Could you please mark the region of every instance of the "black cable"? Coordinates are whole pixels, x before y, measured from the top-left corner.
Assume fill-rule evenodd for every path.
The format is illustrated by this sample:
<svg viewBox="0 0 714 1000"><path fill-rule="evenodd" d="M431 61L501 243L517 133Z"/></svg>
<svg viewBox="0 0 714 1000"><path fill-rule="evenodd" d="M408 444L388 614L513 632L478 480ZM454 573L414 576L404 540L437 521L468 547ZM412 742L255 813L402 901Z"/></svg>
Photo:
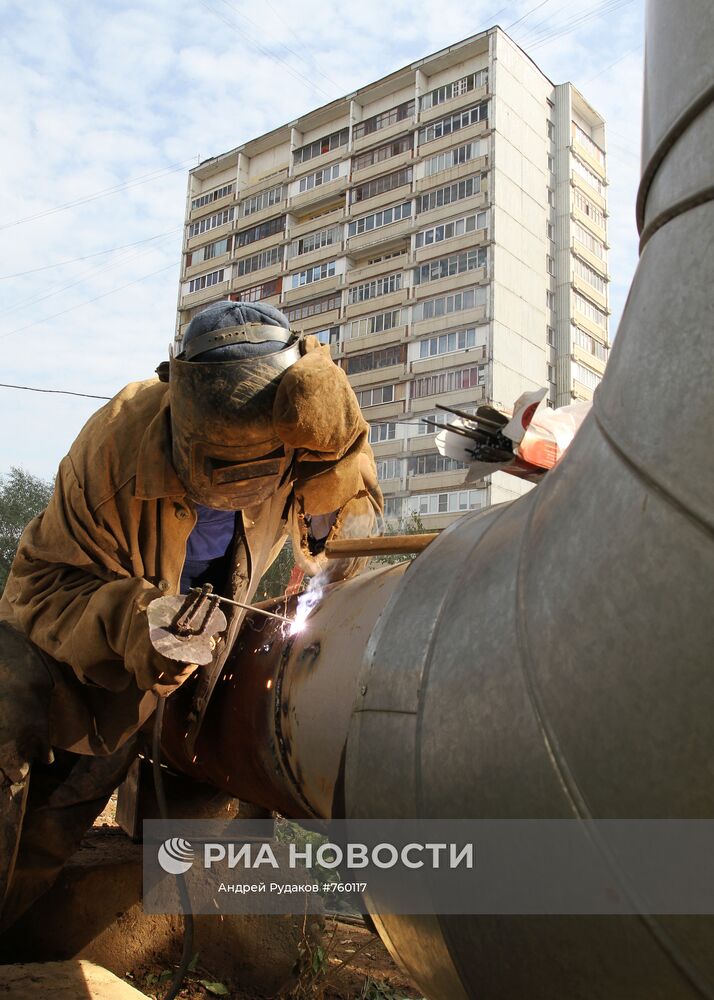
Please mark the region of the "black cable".
<svg viewBox="0 0 714 1000"><path fill-rule="evenodd" d="M177 874L175 878L183 914L184 934L181 960L163 1000L174 1000L182 985L192 959L194 943L194 921L188 889L184 874ZM161 740L165 703L165 698L158 697L152 740L152 770L156 796L161 819L165 821L169 819L168 807L161 769Z"/></svg>
<svg viewBox="0 0 714 1000"><path fill-rule="evenodd" d="M63 394L87 398L106 400L110 400L112 397L103 396L65 390L38 388L19 385L0 383L0 387L10 388L35 392L55 394Z"/></svg>

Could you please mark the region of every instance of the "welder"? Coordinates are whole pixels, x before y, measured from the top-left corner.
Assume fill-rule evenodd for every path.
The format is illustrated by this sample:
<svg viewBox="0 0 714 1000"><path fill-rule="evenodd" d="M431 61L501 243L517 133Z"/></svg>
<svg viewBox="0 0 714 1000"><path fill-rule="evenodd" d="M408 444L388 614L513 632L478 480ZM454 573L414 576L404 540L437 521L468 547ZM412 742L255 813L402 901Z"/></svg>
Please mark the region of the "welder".
<svg viewBox="0 0 714 1000"><path fill-rule="evenodd" d="M185 593L193 586L210 583L218 594L249 603L260 580L289 536L297 563L306 573L338 580L359 571L361 560L326 561L322 550L329 539L377 531L382 505L366 423L345 375L318 340L291 331L285 316L269 305L225 301L195 315L155 379L130 384L90 418L61 463L50 504L24 531L0 605L0 899L3 905L0 929L9 925L49 887L136 758L159 699L172 693L199 669L194 688L197 727L242 617L235 609L207 667L165 658L150 643L146 609L158 597Z"/></svg>

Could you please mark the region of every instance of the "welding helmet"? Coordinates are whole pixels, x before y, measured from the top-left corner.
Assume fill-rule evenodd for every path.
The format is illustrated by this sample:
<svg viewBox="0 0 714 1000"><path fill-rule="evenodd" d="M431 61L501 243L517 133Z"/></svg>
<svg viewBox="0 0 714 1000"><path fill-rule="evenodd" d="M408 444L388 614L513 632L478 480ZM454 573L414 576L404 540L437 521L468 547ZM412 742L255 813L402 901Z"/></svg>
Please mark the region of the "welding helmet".
<svg viewBox="0 0 714 1000"><path fill-rule="evenodd" d="M270 497L290 475L293 451L280 440L273 425L273 405L279 381L286 370L301 357L299 335L291 331L285 317L272 306L225 301L208 307L192 319L181 341L170 351L169 376L173 463L190 499L214 509L233 510L249 507Z"/></svg>

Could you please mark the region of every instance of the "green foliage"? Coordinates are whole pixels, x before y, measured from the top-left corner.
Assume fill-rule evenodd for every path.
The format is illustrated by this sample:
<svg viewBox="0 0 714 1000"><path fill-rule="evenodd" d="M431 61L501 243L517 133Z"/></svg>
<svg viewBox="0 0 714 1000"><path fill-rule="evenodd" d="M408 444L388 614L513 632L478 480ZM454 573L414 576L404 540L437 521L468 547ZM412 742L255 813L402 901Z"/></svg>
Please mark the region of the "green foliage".
<svg viewBox="0 0 714 1000"><path fill-rule="evenodd" d="M425 531L421 516L414 511L406 518L400 519L396 524L392 523L387 524L384 531L384 536L419 534ZM379 565L389 565L414 559L418 553L399 554L378 556L373 557L370 563L370 567L375 567Z"/></svg>
<svg viewBox="0 0 714 1000"><path fill-rule="evenodd" d="M0 594L3 589L22 533L26 525L46 507L53 490L53 483L32 475L21 468L12 467L8 474L0 476Z"/></svg>
<svg viewBox="0 0 714 1000"><path fill-rule="evenodd" d="M217 996L229 996L229 990L223 983L214 981L203 980L199 980L200 985L204 987L209 994Z"/></svg>
<svg viewBox="0 0 714 1000"><path fill-rule="evenodd" d="M291 543L288 539L275 560L260 580L256 593L256 600L264 600L281 596L285 593L295 561Z"/></svg>
<svg viewBox="0 0 714 1000"><path fill-rule="evenodd" d="M359 995L359 1000L410 1000L402 993L397 991L387 983L375 980L369 976L365 981Z"/></svg>

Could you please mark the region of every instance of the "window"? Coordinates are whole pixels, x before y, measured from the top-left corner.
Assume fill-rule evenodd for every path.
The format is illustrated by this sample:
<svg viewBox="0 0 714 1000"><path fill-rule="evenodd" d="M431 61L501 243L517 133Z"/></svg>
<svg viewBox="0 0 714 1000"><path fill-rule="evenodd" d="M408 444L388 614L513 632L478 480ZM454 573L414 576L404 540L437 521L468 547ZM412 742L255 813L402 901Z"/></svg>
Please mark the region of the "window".
<svg viewBox="0 0 714 1000"><path fill-rule="evenodd" d="M480 508L486 505L488 490L460 490L448 492L414 495L402 499L401 516L407 516L412 513L423 515L446 513L457 513Z"/></svg>
<svg viewBox="0 0 714 1000"><path fill-rule="evenodd" d="M554 126L553 122L549 119L547 119L546 124L546 129L547 137L550 141L554 139Z"/></svg>
<svg viewBox="0 0 714 1000"><path fill-rule="evenodd" d="M578 293L574 291L573 296L574 307L582 314L596 324L606 329L608 320L607 313L593 304L588 300Z"/></svg>
<svg viewBox="0 0 714 1000"><path fill-rule="evenodd" d="M382 255L368 259L367 264L370 265L378 263L404 255L408 252L408 246L405 245L391 252L382 254Z"/></svg>
<svg viewBox="0 0 714 1000"><path fill-rule="evenodd" d="M280 263L282 260L282 247L278 246L247 258L237 261L238 276L242 276L267 267Z"/></svg>
<svg viewBox="0 0 714 1000"><path fill-rule="evenodd" d="M555 329L548 325L547 330L547 342L549 346L555 346Z"/></svg>
<svg viewBox="0 0 714 1000"><path fill-rule="evenodd" d="M472 107L431 123L419 129L418 141L420 145L453 133L461 129L482 121L486 121L488 116L489 102L483 102Z"/></svg>
<svg viewBox="0 0 714 1000"><path fill-rule="evenodd" d="M546 221L546 235L548 239L552 241L554 238L554 226L550 221Z"/></svg>
<svg viewBox="0 0 714 1000"><path fill-rule="evenodd" d="M233 190L233 184L229 183L192 199L191 206L192 210L202 207L230 194Z"/></svg>
<svg viewBox="0 0 714 1000"><path fill-rule="evenodd" d="M307 318L335 309L339 309L341 305L341 295L338 293L308 302L301 303L291 306L286 306L283 311L289 322Z"/></svg>
<svg viewBox="0 0 714 1000"><path fill-rule="evenodd" d="M551 364L547 364L547 381L551 383L555 383L555 366Z"/></svg>
<svg viewBox="0 0 714 1000"><path fill-rule="evenodd" d="M547 168L549 172L553 173L555 168L555 160L553 154L547 154Z"/></svg>
<svg viewBox="0 0 714 1000"><path fill-rule="evenodd" d="M396 140L392 142L360 154L354 157L352 163L353 172L356 172L374 164L384 161L413 149L413 140L411 135Z"/></svg>
<svg viewBox="0 0 714 1000"><path fill-rule="evenodd" d="M224 279L224 269L220 269L200 276L190 280L189 285L189 293L190 293L221 283Z"/></svg>
<svg viewBox="0 0 714 1000"><path fill-rule="evenodd" d="M424 339L419 342L419 359L423 360L432 357L464 350L478 346L486 345L487 327L476 328L471 327L466 329L455 331Z"/></svg>
<svg viewBox="0 0 714 1000"><path fill-rule="evenodd" d="M596 237L577 222L573 220L572 225L573 235L582 245L600 259L604 261L606 252L605 245Z"/></svg>
<svg viewBox="0 0 714 1000"><path fill-rule="evenodd" d="M412 426L413 430L409 430L408 436L423 436L429 434L434 434L438 432L432 424L436 424L440 427L446 427L453 419L453 415L442 411L434 411L436 412L426 414L420 419L418 424ZM459 409L467 413L472 413L476 410L476 405L464 404L460 404ZM432 422L428 424L424 422L424 418L428 418Z"/></svg>
<svg viewBox="0 0 714 1000"><path fill-rule="evenodd" d="M319 331L314 331L313 334L321 344L327 345L331 344L338 343L340 339L340 326L333 326Z"/></svg>
<svg viewBox="0 0 714 1000"><path fill-rule="evenodd" d="M415 322L430 319L473 308L486 305L486 287L478 287L472 289L456 292L420 302L415 305L413 314Z"/></svg>
<svg viewBox="0 0 714 1000"><path fill-rule="evenodd" d="M402 326L406 322L404 309L396 309L353 320L350 324L348 336L352 339L383 332Z"/></svg>
<svg viewBox="0 0 714 1000"><path fill-rule="evenodd" d="M443 456L438 453L432 453L413 456L408 459L408 473L410 476L449 472L466 468L466 464L462 462Z"/></svg>
<svg viewBox="0 0 714 1000"><path fill-rule="evenodd" d="M338 179L340 172L340 164L335 164L324 169L300 178L299 183L299 192L302 193L318 186L329 183L334 180Z"/></svg>
<svg viewBox="0 0 714 1000"><path fill-rule="evenodd" d="M424 111L478 88L488 84L488 68L479 71L437 88L420 98L420 110Z"/></svg>
<svg viewBox="0 0 714 1000"><path fill-rule="evenodd" d="M572 362L572 377L591 390L595 390L599 385L602 377L590 369L576 362Z"/></svg>
<svg viewBox="0 0 714 1000"><path fill-rule="evenodd" d="M604 296L607 294L607 282L604 277L577 257L573 257L573 271L592 287Z"/></svg>
<svg viewBox="0 0 714 1000"><path fill-rule="evenodd" d="M286 217L283 215L266 221L256 226L240 231L237 235L236 239L238 247L242 247L264 238L278 234L282 234L284 231Z"/></svg>
<svg viewBox="0 0 714 1000"><path fill-rule="evenodd" d="M412 182L412 167L407 167L389 174L376 178L352 190L351 195L351 204L366 200Z"/></svg>
<svg viewBox="0 0 714 1000"><path fill-rule="evenodd" d="M186 267L192 266L207 260L213 259L229 252L232 245L232 237L227 237L191 251L186 256Z"/></svg>
<svg viewBox="0 0 714 1000"><path fill-rule="evenodd" d="M604 167L605 163L605 153L581 127L573 121L572 124L572 133L573 139L577 142L600 164Z"/></svg>
<svg viewBox="0 0 714 1000"><path fill-rule="evenodd" d="M608 362L609 347L605 344L601 343L572 323L571 328L571 334L573 342L587 352L593 355L603 362Z"/></svg>
<svg viewBox="0 0 714 1000"><path fill-rule="evenodd" d="M349 291L349 304L361 302L397 291L401 289L402 275L401 271L352 287Z"/></svg>
<svg viewBox="0 0 714 1000"><path fill-rule="evenodd" d="M294 150L293 157L295 163L304 163L320 155L324 155L341 147L347 145L349 132L348 127L334 132Z"/></svg>
<svg viewBox="0 0 714 1000"><path fill-rule="evenodd" d="M357 140L363 136L370 134L396 123L413 117L415 106L414 100L410 100L355 124L353 128L353 139Z"/></svg>
<svg viewBox="0 0 714 1000"><path fill-rule="evenodd" d="M369 437L370 444L375 444L395 439L396 435L396 422L386 422L384 423L375 423L370 426Z"/></svg>
<svg viewBox="0 0 714 1000"><path fill-rule="evenodd" d="M336 261L330 261L307 269L290 276L291 287L295 288L336 275Z"/></svg>
<svg viewBox="0 0 714 1000"><path fill-rule="evenodd" d="M592 187L602 196L605 186L605 182L595 173L579 160L577 156L572 155L572 168L577 173Z"/></svg>
<svg viewBox="0 0 714 1000"><path fill-rule="evenodd" d="M351 356L347 360L347 373L352 375L371 370L404 363L405 353L403 345L397 345L392 347Z"/></svg>
<svg viewBox="0 0 714 1000"><path fill-rule="evenodd" d="M323 247L330 246L341 242L342 234L342 226L333 226L302 237L292 242L288 249L288 258L290 258L312 252Z"/></svg>
<svg viewBox="0 0 714 1000"><path fill-rule="evenodd" d="M551 255L547 254L546 257L546 268L547 272L551 275L555 275L555 264L554 259Z"/></svg>
<svg viewBox="0 0 714 1000"><path fill-rule="evenodd" d="M484 246L466 251L461 253L427 262L414 269L413 278L414 285L452 276L478 268L485 267L487 263L487 250Z"/></svg>
<svg viewBox="0 0 714 1000"><path fill-rule="evenodd" d="M385 498L384 505L384 515L386 519L397 520L401 518L402 506L402 498Z"/></svg>
<svg viewBox="0 0 714 1000"><path fill-rule="evenodd" d="M349 223L348 233L350 237L374 230L411 216L412 203L409 201L399 205L387 208Z"/></svg>
<svg viewBox="0 0 714 1000"><path fill-rule="evenodd" d="M576 187L573 192L573 200L576 207L591 219L593 223L603 229L606 227L606 221L604 213L579 190Z"/></svg>
<svg viewBox="0 0 714 1000"><path fill-rule="evenodd" d="M549 206L553 207L555 204L555 197L554 190L548 186L547 193L547 199Z"/></svg>
<svg viewBox="0 0 714 1000"><path fill-rule="evenodd" d="M395 385L388 385L379 387L362 390L356 390L355 394L359 403L360 407L366 407L394 401L395 397Z"/></svg>
<svg viewBox="0 0 714 1000"><path fill-rule="evenodd" d="M421 195L417 201L417 212L426 212L464 199L479 193L482 187L482 181L485 175L476 175L430 191Z"/></svg>
<svg viewBox="0 0 714 1000"><path fill-rule="evenodd" d="M249 287L240 291L237 296L238 301L254 302L280 293L282 288L282 277L277 278L259 285Z"/></svg>
<svg viewBox="0 0 714 1000"><path fill-rule="evenodd" d="M386 459L377 460L376 465L377 477L379 481L401 478L403 466L403 459L390 458Z"/></svg>
<svg viewBox="0 0 714 1000"><path fill-rule="evenodd" d="M234 217L234 207L225 209L211 216L209 216L190 224L188 228L188 235L190 239L195 236L211 230L232 221Z"/></svg>
<svg viewBox="0 0 714 1000"><path fill-rule="evenodd" d="M485 141L476 140L474 141L436 155L425 161L424 166L425 176L431 176L446 169L462 164L485 154L487 147Z"/></svg>
<svg viewBox="0 0 714 1000"><path fill-rule="evenodd" d="M555 293L550 290L546 290L546 308L553 310L555 309L556 302L555 299Z"/></svg>
<svg viewBox="0 0 714 1000"><path fill-rule="evenodd" d="M466 368L450 370L445 372L435 373L413 379L411 385L411 398L413 399L442 394L485 385L487 369L485 365L477 365Z"/></svg>
<svg viewBox="0 0 714 1000"><path fill-rule="evenodd" d="M484 211L426 229L416 234L415 243L416 249L486 228L488 224L488 211Z"/></svg>
<svg viewBox="0 0 714 1000"><path fill-rule="evenodd" d="M285 195L285 189L283 185L279 185L249 198L241 204L241 215L244 217L269 207L282 201Z"/></svg>

